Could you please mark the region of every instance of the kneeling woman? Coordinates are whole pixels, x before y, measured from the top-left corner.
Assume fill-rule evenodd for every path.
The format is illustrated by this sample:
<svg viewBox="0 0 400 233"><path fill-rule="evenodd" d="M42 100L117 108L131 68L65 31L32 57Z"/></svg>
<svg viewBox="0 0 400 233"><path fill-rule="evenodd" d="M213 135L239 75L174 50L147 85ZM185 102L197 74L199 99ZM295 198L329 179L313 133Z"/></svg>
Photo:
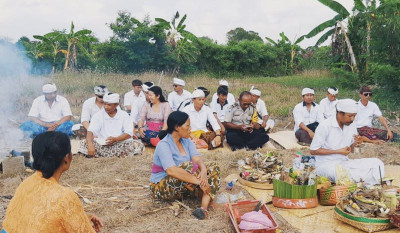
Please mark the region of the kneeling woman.
<svg viewBox="0 0 400 233"><path fill-rule="evenodd" d="M165 135L165 131L167 128L167 119L172 110L170 106L164 97L162 93L162 89L158 86L154 86L148 89L148 97L150 102L146 102L142 107L138 122L138 127L139 135L143 142L150 145L156 146L160 139L162 139Z"/></svg>
<svg viewBox="0 0 400 233"><path fill-rule="evenodd" d="M201 157L197 151L195 146L189 138L190 134L190 120L188 114L177 111L170 114L167 121L168 128L167 135L157 146L155 151L152 169L152 174L150 180L150 188L155 199L162 200L166 200L181 199L185 196L196 196L201 197L201 208L196 209L192 214L201 220L206 217L208 207L211 201L215 196L220 187L220 178L219 176L220 170L216 163L210 163L207 167L203 162Z"/></svg>
<svg viewBox="0 0 400 233"><path fill-rule="evenodd" d="M36 233L71 232L99 232L102 226L101 221L96 217L92 215L86 215L82 205L78 197L74 191L59 184L59 180L62 174L69 169L72 159L70 140L66 134L59 132L46 132L35 137L32 143L32 153L34 160L33 167L37 171L21 183L17 189L13 198L8 206L5 219L3 223L3 232L14 233L32 232Z"/></svg>
<svg viewBox="0 0 400 233"><path fill-rule="evenodd" d="M212 110L207 106L205 106L205 94L201 89L196 89L192 94L192 102L189 106L184 107L182 111L188 114L191 122L191 136L196 144L196 148L205 148L212 149L217 147L222 146L222 141L221 128L216 118L213 114ZM202 145L204 139L207 145ZM209 128L207 125L209 122Z"/></svg>
<svg viewBox="0 0 400 233"><path fill-rule="evenodd" d="M133 124L132 120L127 113L119 108L119 95L117 94L108 93L103 97L104 103L103 109L98 112L92 117L90 125L88 129L86 140L81 141L79 152L91 157L110 157L114 156L121 157L131 156L141 154L144 150L144 145L138 140L132 140L133 132Z"/></svg>

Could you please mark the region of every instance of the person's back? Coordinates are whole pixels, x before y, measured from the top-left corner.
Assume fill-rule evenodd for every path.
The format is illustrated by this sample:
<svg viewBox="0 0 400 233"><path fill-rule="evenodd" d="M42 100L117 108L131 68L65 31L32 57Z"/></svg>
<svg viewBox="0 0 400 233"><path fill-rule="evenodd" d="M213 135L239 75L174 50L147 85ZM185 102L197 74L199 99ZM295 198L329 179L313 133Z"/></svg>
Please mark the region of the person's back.
<svg viewBox="0 0 400 233"><path fill-rule="evenodd" d="M42 173L38 171L29 177L17 188L16 192L7 209L6 218L3 223L3 228L9 233L23 233L28 232L32 233L75 232L95 232L84 212L79 199L73 191L67 188L62 186L53 178L46 179L42 177Z"/></svg>

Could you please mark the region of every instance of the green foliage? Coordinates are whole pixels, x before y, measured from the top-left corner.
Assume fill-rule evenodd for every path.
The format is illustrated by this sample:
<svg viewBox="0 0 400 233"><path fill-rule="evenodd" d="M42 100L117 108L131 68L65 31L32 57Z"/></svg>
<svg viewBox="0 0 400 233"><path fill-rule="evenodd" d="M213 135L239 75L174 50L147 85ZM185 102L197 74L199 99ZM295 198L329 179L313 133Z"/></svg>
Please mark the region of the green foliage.
<svg viewBox="0 0 400 233"><path fill-rule="evenodd" d="M261 42L263 41L262 39L257 32L251 31L247 31L244 29L240 27L234 29L229 31L227 34L228 43L232 43L239 42L246 40L251 41L257 41Z"/></svg>

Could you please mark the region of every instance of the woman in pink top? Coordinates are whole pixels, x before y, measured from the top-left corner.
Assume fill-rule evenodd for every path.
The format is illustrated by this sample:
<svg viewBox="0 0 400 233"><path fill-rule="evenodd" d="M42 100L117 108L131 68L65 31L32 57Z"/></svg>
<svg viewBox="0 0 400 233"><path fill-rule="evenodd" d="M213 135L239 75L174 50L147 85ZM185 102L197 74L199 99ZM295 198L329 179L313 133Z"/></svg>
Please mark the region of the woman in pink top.
<svg viewBox="0 0 400 233"><path fill-rule="evenodd" d="M141 138L143 142L151 145L156 146L159 140L163 138L166 134L167 126L167 121L168 117L172 110L162 93L162 89L158 86L152 86L148 92L149 102L145 103L142 107L138 123L138 130Z"/></svg>

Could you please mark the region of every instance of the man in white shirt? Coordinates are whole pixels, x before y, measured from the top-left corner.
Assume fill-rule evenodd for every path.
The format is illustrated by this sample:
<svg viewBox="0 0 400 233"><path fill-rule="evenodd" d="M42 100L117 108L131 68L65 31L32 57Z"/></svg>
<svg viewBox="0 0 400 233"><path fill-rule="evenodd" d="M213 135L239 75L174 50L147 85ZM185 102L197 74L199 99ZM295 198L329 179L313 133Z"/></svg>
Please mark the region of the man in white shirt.
<svg viewBox="0 0 400 233"><path fill-rule="evenodd" d="M128 114L119 108L117 108L119 104L119 95L117 94L108 93L103 96L104 104L103 108L92 117L90 125L88 129L86 140L82 140L79 151L89 157L110 157L114 156L121 157L132 156L137 154L141 154L144 150L144 146L139 140L132 140L133 132L133 124Z"/></svg>
<svg viewBox="0 0 400 233"><path fill-rule="evenodd" d="M380 177L384 177L384 165L382 161L376 158L353 159L349 159L348 155L353 151L356 144L357 129L355 123L353 123L357 113L357 102L351 99L338 100L337 107L337 111L336 115L324 120L318 127L316 130L315 135L310 147L310 151L312 155L316 155L316 169L317 175L328 177L331 181L335 182L337 178L337 171L343 169L346 171L354 182L364 181L367 185L374 185L379 183Z"/></svg>
<svg viewBox="0 0 400 233"><path fill-rule="evenodd" d="M298 139L299 143L306 144L310 144L314 136L314 132L318 126L319 122L322 122L323 118L321 111L319 111L318 105L314 103L314 97L315 93L313 89L309 88L304 88L302 91L303 101L295 106L293 113L295 124L294 129L296 138Z"/></svg>
<svg viewBox="0 0 400 233"><path fill-rule="evenodd" d="M180 104L184 101L191 98L191 93L184 89L185 83L185 81L181 79L177 78L173 78L173 85L174 91L169 94L168 97L168 101L172 110L175 111L179 108Z"/></svg>
<svg viewBox="0 0 400 233"><path fill-rule="evenodd" d="M143 92L145 96L145 100L138 100L135 105L132 105L130 116L135 126L138 124L139 116L144 103L147 101L149 101L148 95L148 91L153 85L154 87L154 82L146 82L142 84L142 92Z"/></svg>
<svg viewBox="0 0 400 233"><path fill-rule="evenodd" d="M258 124L262 125L261 126L262 132L265 131L266 131L273 127L274 123L274 121L273 120L269 120L269 117L265 102L260 98L261 94L261 92L259 89L252 87L250 90L252 102L255 107L256 107L258 118Z"/></svg>
<svg viewBox="0 0 400 233"><path fill-rule="evenodd" d="M334 87L329 87L327 90L327 97L321 100L319 106L320 106L320 110L322 113L324 117L324 119L330 118L332 116L336 115L336 105L338 100L337 99L338 93L338 89Z"/></svg>
<svg viewBox="0 0 400 233"><path fill-rule="evenodd" d="M219 86L217 90L217 96L218 96L216 100L211 102L210 107L217 121L220 126L222 135L225 135L225 127L223 124L227 110L234 102L232 102L232 103L227 100L228 90L225 86Z"/></svg>
<svg viewBox="0 0 400 233"><path fill-rule="evenodd" d="M124 95L124 105L125 109L129 114L134 105L145 101L145 96L143 92L142 91L142 81L137 79L136 79L132 81L132 90L128 92Z"/></svg>
<svg viewBox="0 0 400 233"><path fill-rule="evenodd" d="M205 94L201 89L196 89L192 94L192 101L193 103L185 107L182 111L188 114L190 119L190 123L192 135L196 138L202 139L206 141L209 149L215 148L220 146L222 141L221 129L217 121L210 108L204 105L205 101ZM209 131L207 127L207 121L211 126L213 131Z"/></svg>
<svg viewBox="0 0 400 233"><path fill-rule="evenodd" d="M81 117L81 123L83 127L87 130L89 126L91 119L94 115L96 113L102 109L104 104L103 100L103 96L107 93L109 92L106 86L102 85L100 85L94 87L94 92L95 96L88 99L83 103Z"/></svg>
<svg viewBox="0 0 400 233"><path fill-rule="evenodd" d="M398 139L398 135L393 133L389 127L386 118L382 116L382 113L379 108L374 102L370 101L372 96L372 92L371 88L365 86L360 88L359 94L360 98L357 111L357 115L355 121L359 134L368 138L371 140L375 140L388 141L392 140L397 141ZM380 122L384 126L386 130L375 128L372 127L372 123L373 117L378 117Z"/></svg>
<svg viewBox="0 0 400 233"><path fill-rule="evenodd" d="M43 95L38 97L34 100L28 115L30 120L31 121L24 122L20 127L26 134L27 136L34 137L39 134L48 131L57 131L65 133L69 136L73 135L71 131L73 124L72 120L71 122L72 114L69 103L64 97L57 95L57 89L55 84L45 84L42 88Z"/></svg>
<svg viewBox="0 0 400 233"><path fill-rule="evenodd" d="M205 101L204 105L208 107L207 98L210 93L210 92L207 88L200 86L201 87L197 87L196 90L198 89L203 91L205 95ZM184 107L188 106L188 105L192 104L192 99L186 99L188 100L184 100L179 106L177 110L178 111L182 111Z"/></svg>
<svg viewBox="0 0 400 233"><path fill-rule="evenodd" d="M228 92L227 98L228 102L230 102L232 104L236 102L235 98L233 94L229 93L229 85L227 81L225 80L220 80L219 83L219 87L223 86L226 87L226 88ZM214 93L212 97L212 102L215 102L218 97L218 94L216 93Z"/></svg>

